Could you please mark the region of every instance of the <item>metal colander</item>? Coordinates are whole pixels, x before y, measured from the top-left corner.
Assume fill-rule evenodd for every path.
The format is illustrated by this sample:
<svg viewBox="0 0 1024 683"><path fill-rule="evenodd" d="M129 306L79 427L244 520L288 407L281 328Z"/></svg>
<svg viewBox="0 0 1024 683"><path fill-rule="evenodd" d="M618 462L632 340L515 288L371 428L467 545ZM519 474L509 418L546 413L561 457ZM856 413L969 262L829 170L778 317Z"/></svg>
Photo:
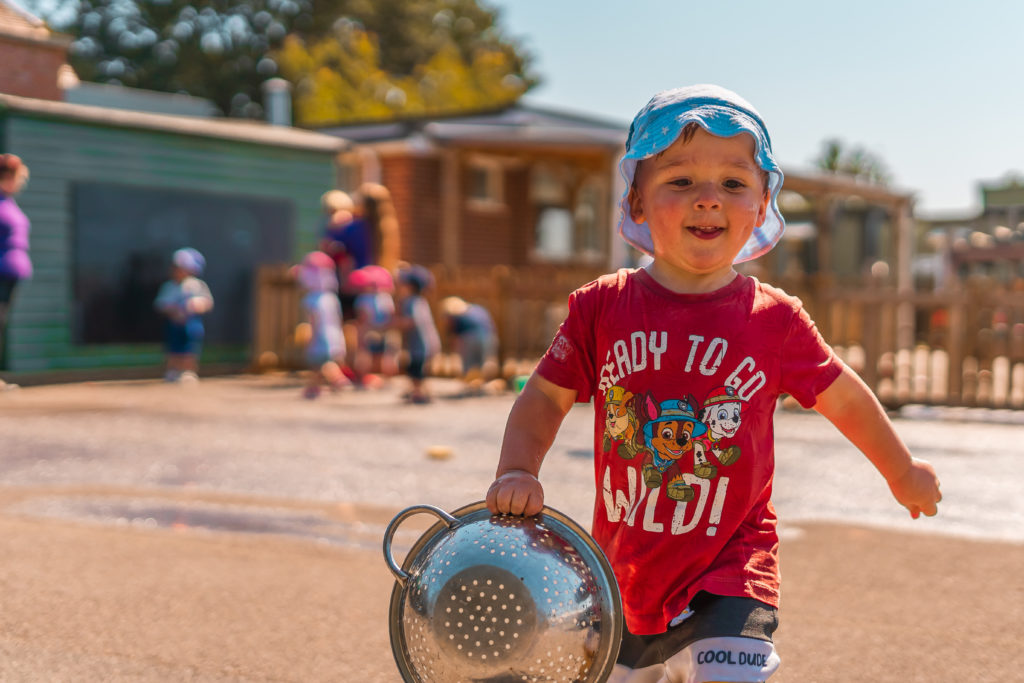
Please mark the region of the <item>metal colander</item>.
<svg viewBox="0 0 1024 683"><path fill-rule="evenodd" d="M417 683L508 682L601 682L607 679L615 662L623 630L620 594L609 564L594 540L570 518L548 507L537 517L491 515L482 501L462 508L450 514L430 505L419 505L405 509L390 522L384 536L384 558L397 579L390 605L390 633L393 653L404 680ZM417 513L430 513L441 519L420 537L399 569L391 553L391 541L400 522Z"/></svg>

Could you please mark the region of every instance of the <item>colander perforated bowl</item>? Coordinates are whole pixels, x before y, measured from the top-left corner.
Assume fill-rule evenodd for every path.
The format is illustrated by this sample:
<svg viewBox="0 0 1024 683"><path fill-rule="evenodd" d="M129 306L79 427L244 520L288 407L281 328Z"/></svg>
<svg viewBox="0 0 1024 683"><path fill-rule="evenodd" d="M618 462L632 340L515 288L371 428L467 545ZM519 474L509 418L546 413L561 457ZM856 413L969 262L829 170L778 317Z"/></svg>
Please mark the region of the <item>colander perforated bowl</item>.
<svg viewBox="0 0 1024 683"><path fill-rule="evenodd" d="M393 654L404 681L420 683L490 682L604 682L610 674L617 656L623 628L620 594L609 563L595 541L567 516L547 507L534 518L490 514L482 501L449 514L431 505L418 505L403 510L389 524L384 535L384 556L397 580L390 603L389 625ZM418 539L399 568L392 555L391 543L398 526L404 519L418 513L429 513L440 519Z"/></svg>

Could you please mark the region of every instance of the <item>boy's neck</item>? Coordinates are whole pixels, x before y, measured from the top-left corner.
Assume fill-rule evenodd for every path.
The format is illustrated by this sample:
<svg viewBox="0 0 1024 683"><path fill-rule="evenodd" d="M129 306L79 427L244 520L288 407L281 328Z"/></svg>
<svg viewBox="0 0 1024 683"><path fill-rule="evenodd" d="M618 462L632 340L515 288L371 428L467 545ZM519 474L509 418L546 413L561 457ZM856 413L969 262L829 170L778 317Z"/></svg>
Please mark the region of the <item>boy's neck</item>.
<svg viewBox="0 0 1024 683"><path fill-rule="evenodd" d="M651 277L662 286L671 291L680 294L701 294L716 291L730 284L738 275L737 271L733 268L706 274L697 274L675 269L667 269L659 266L656 260L643 267Z"/></svg>

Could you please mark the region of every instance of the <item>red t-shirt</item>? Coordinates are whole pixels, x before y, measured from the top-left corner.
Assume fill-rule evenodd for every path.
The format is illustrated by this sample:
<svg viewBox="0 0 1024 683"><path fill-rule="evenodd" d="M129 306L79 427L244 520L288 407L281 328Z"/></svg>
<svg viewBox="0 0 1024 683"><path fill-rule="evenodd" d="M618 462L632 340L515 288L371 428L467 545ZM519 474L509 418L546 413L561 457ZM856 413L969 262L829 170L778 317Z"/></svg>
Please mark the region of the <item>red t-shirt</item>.
<svg viewBox="0 0 1024 683"><path fill-rule="evenodd" d="M774 467L773 416L779 394L787 393L808 408L843 368L796 298L744 275L723 288L707 294L676 294L658 284L646 271L623 269L586 285L570 295L568 314L537 370L552 383L577 391L577 402L595 401L595 504L592 533L611 561L622 593L627 627L635 634L662 633L699 590L730 596L749 596L777 607L779 590L776 516L770 500Z"/></svg>

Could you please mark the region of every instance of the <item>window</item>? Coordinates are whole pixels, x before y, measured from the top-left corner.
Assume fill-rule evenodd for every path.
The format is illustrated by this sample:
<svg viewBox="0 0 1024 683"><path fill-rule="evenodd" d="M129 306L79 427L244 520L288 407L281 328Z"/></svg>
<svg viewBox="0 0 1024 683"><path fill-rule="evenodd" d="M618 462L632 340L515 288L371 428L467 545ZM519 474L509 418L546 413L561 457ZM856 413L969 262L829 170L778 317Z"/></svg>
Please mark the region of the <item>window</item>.
<svg viewBox="0 0 1024 683"><path fill-rule="evenodd" d="M468 176L467 199L474 208L494 209L504 206L504 174L501 162L496 159L484 157L473 157L468 160L467 169Z"/></svg>
<svg viewBox="0 0 1024 683"><path fill-rule="evenodd" d="M599 262L605 258L607 225L607 182L603 176L596 174L588 175L580 183L578 169L567 165L545 163L536 165L531 171L530 193L536 216L533 257L538 260L561 262Z"/></svg>

